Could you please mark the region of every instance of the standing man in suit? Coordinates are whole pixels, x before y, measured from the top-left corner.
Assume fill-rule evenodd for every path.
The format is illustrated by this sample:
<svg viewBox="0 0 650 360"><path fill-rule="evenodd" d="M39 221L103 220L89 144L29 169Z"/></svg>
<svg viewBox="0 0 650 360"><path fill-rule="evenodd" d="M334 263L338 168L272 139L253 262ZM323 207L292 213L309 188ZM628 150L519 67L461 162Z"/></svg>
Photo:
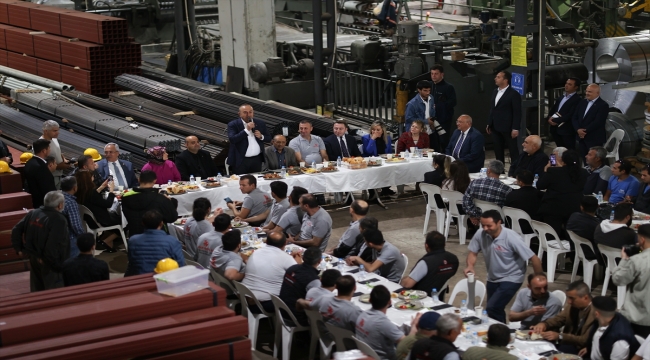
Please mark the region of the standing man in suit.
<svg viewBox="0 0 650 360"><path fill-rule="evenodd" d="M24 173L28 192L32 195L33 208L36 209L43 205L44 198L47 193L51 191L56 191L54 178L48 167L45 158L49 156L50 150L50 140L38 139L32 145L34 156L25 164Z"/></svg>
<svg viewBox="0 0 650 360"><path fill-rule="evenodd" d="M333 127L333 134L327 137L323 140L325 144L327 154L329 159L335 160L340 156L341 158L350 157L358 157L362 156L355 139L352 135L346 134L349 129L347 122L344 120L335 120Z"/></svg>
<svg viewBox="0 0 650 360"><path fill-rule="evenodd" d="M63 171L71 167L68 161L62 155L60 146L58 142L59 128L59 124L53 120L48 120L43 123L42 130L42 135L40 139L50 140L50 153L49 155L54 157L56 165L56 168L53 173L54 180L56 188L60 190L60 181L63 174Z"/></svg>
<svg viewBox="0 0 650 360"><path fill-rule="evenodd" d="M262 120L254 119L254 112L252 106L245 104L239 107L239 118L228 123L228 136L231 144L229 149L228 158L228 165L233 167L233 174L247 174L261 171L264 160L264 141L270 141L271 139L265 124Z"/></svg>
<svg viewBox="0 0 650 360"><path fill-rule="evenodd" d="M549 125L549 130L558 148L559 147L565 147L568 149L575 149L576 141L576 132L573 128L572 121L574 114L581 99L576 91L580 88L581 82L579 78L568 78L565 84L565 94L563 97L556 99L554 106L550 109L548 121Z"/></svg>
<svg viewBox="0 0 650 360"><path fill-rule="evenodd" d="M106 179L109 175L113 175L113 181L116 186L122 186L126 189L131 189L140 185L139 184L134 172L132 163L128 161L118 159L119 155L119 146L115 143L109 143L104 147L105 157L97 163L98 167L98 171L102 179Z"/></svg>
<svg viewBox="0 0 650 360"><path fill-rule="evenodd" d="M484 165L485 160L484 141L483 135L476 129L472 127L472 118L468 115L463 114L456 121L457 128L452 135L449 143L446 148L445 153L452 156L456 159L464 161L467 166L470 173L474 173L479 172Z"/></svg>
<svg viewBox="0 0 650 360"><path fill-rule="evenodd" d="M287 168L291 166L297 166L299 165L295 155L295 151L289 147L286 146L287 142L286 137L279 134L272 139L272 146L265 148L264 155L266 164L269 170L281 169L283 166Z"/></svg>
<svg viewBox="0 0 650 360"><path fill-rule="evenodd" d="M585 94L585 98L578 104L572 120L573 127L578 135L579 152L584 159L591 147L599 146L603 146L606 141L606 131L605 129L606 121L609 111L609 106L606 101L600 98L600 86L597 84L590 84L586 89Z"/></svg>
<svg viewBox="0 0 650 360"><path fill-rule="evenodd" d="M486 129L487 133L492 135L496 159L505 163L505 158L504 151L506 147L509 149L511 164L516 160L519 154L517 144L517 137L519 133L521 123L522 107L522 102L520 94L510 86L512 74L507 71L500 71L495 78L495 83L498 87L493 92L490 112Z"/></svg>
<svg viewBox="0 0 650 360"><path fill-rule="evenodd" d="M454 87L444 80L444 70L441 64L436 64L430 68L430 74L432 81L431 95L434 100L435 108L436 112L435 116L441 127L447 132L451 131L451 128L453 124L454 108L457 104L456 93ZM449 139L449 134L445 134L444 136L441 136L441 148L444 149L447 147Z"/></svg>

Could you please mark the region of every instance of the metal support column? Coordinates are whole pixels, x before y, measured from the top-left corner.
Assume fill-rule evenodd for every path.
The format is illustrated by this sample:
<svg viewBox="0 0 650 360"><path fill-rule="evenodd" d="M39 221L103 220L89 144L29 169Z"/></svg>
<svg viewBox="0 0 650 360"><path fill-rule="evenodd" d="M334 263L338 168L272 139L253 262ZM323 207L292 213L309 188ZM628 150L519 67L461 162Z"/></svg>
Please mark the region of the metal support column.
<svg viewBox="0 0 650 360"><path fill-rule="evenodd" d="M175 0L175 33L177 54L178 70L179 75L185 77L187 76L187 73L185 63L185 54L186 50L185 37L184 5L186 0Z"/></svg>
<svg viewBox="0 0 650 360"><path fill-rule="evenodd" d="M317 113L322 114L324 110L325 101L325 89L324 74L323 70L325 66L331 67L334 60L334 54L336 45L336 4L335 0L313 0L313 36L314 42L313 46L314 64L315 102ZM327 48L323 48L323 21L326 21L327 43ZM326 12L323 12L323 3L325 3Z"/></svg>

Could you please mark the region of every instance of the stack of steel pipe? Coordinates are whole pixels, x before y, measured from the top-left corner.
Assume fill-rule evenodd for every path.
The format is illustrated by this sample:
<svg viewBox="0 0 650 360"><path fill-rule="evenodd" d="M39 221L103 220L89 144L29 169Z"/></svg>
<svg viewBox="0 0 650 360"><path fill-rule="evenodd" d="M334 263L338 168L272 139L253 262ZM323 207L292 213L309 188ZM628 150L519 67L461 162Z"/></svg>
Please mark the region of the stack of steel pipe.
<svg viewBox="0 0 650 360"><path fill-rule="evenodd" d="M22 145L27 148L42 135L42 128L43 120L34 117L30 115L16 110L7 106L0 106L0 127L3 131L2 136ZM86 137L73 132L65 131L60 131L58 139L62 152L66 158L78 157L83 154L84 150L88 148L95 148L101 152L104 147L105 143L100 142ZM120 152L119 158L124 160L131 161L131 153L124 150Z"/></svg>
<svg viewBox="0 0 650 360"><path fill-rule="evenodd" d="M3 299L0 309L3 325L0 331L0 359L28 358L33 359L92 359L181 357L189 351L202 353L209 350L211 357L224 358L251 359L251 343L245 337L248 333L247 320L226 307L226 291L211 282L208 288L178 297L171 297L158 294L152 273L138 276L99 282L34 293L9 296ZM214 348L222 344L230 345L223 348Z"/></svg>

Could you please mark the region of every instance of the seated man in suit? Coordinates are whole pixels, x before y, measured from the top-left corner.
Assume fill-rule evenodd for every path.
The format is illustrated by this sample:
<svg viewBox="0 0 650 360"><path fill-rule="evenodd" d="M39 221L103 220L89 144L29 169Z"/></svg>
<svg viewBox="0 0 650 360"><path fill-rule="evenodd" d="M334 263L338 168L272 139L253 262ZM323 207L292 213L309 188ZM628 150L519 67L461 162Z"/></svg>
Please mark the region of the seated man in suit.
<svg viewBox="0 0 650 360"><path fill-rule="evenodd" d="M119 146L115 143L109 143L104 147L105 157L97 163L98 167L98 171L102 179L107 179L109 175L113 175L113 181L116 186L122 186L126 189L130 189L139 186L139 183L134 172L132 163L128 161L118 159L119 155Z"/></svg>
<svg viewBox="0 0 650 360"><path fill-rule="evenodd" d="M522 169L517 172L516 176L517 180L516 184L521 188L513 190L506 195L505 203L504 206L520 209L526 212L532 219L536 219L537 212L541 203L541 199L540 192L533 186L534 176L532 172L526 169Z"/></svg>
<svg viewBox="0 0 650 360"><path fill-rule="evenodd" d="M633 208L636 210L645 213L650 214L650 190L650 185L650 167L646 166L640 171L641 177L641 183L637 198Z"/></svg>
<svg viewBox="0 0 650 360"><path fill-rule="evenodd" d="M286 137L279 134L272 139L272 146L265 148L264 154L265 162L269 170L281 169L283 167L289 168L291 166L297 166L299 165L296 158L294 150L286 146L287 142Z"/></svg>
<svg viewBox="0 0 650 360"><path fill-rule="evenodd" d="M576 132L573 128L572 123L572 119L576 110L577 106L581 99L577 93L581 84L581 79L572 77L567 79L564 87L565 91L565 95L556 99L555 103L549 112L548 123L550 132L555 142L557 147L565 147L568 149L575 149L576 141Z"/></svg>
<svg viewBox="0 0 650 360"><path fill-rule="evenodd" d="M35 155L25 164L24 171L24 175L27 187L27 191L32 195L33 208L36 209L43 205L44 198L47 193L51 191L56 191L54 178L48 167L45 159L49 156L50 148L50 140L40 139L31 144Z"/></svg>
<svg viewBox="0 0 650 360"><path fill-rule="evenodd" d="M328 158L335 162L339 156L342 158L349 157L357 157L362 156L355 138L347 133L349 129L347 122L344 120L335 120L333 127L333 134L323 139L325 145Z"/></svg>
<svg viewBox="0 0 650 360"><path fill-rule="evenodd" d="M579 150L582 157L586 156L590 148L596 146L603 146L607 139L605 126L608 113L609 113L609 107L608 103L599 97L600 93L600 86L597 84L590 84L586 89L585 94L585 98L578 104L572 120L572 124L578 136Z"/></svg>
<svg viewBox="0 0 650 360"><path fill-rule="evenodd" d="M233 168L232 172L235 174L247 174L261 171L264 158L264 141L268 142L271 138L265 125L264 121L253 118L254 113L252 108L249 104L245 104L239 107L239 119L235 119L228 123L228 137L231 144L229 148L227 164Z"/></svg>
<svg viewBox="0 0 650 360"><path fill-rule="evenodd" d="M515 163L511 164L508 175L512 177L515 176L520 169L525 169L530 171L534 174L538 174L541 176L544 172L544 167L548 164L549 158L542 150L542 141L540 137L536 135L531 135L526 137L522 145L523 151L517 159Z"/></svg>
<svg viewBox="0 0 650 360"><path fill-rule="evenodd" d="M445 153L465 162L470 173L474 173L479 172L484 165L485 160L484 141L483 135L476 129L472 127L472 118L468 115L462 115L456 120L457 128L452 135L449 143L445 151Z"/></svg>

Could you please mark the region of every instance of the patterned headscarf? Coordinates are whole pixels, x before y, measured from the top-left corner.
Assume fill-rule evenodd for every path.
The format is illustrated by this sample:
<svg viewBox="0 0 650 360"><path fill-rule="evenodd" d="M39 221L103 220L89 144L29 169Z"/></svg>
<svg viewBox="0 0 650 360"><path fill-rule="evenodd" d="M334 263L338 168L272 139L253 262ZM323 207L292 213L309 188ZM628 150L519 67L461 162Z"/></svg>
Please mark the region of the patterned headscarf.
<svg viewBox="0 0 650 360"><path fill-rule="evenodd" d="M153 146L155 147L148 148L146 151L147 156L146 156L149 161L156 164L160 164L164 163L163 156L166 150L165 147L161 146Z"/></svg>

